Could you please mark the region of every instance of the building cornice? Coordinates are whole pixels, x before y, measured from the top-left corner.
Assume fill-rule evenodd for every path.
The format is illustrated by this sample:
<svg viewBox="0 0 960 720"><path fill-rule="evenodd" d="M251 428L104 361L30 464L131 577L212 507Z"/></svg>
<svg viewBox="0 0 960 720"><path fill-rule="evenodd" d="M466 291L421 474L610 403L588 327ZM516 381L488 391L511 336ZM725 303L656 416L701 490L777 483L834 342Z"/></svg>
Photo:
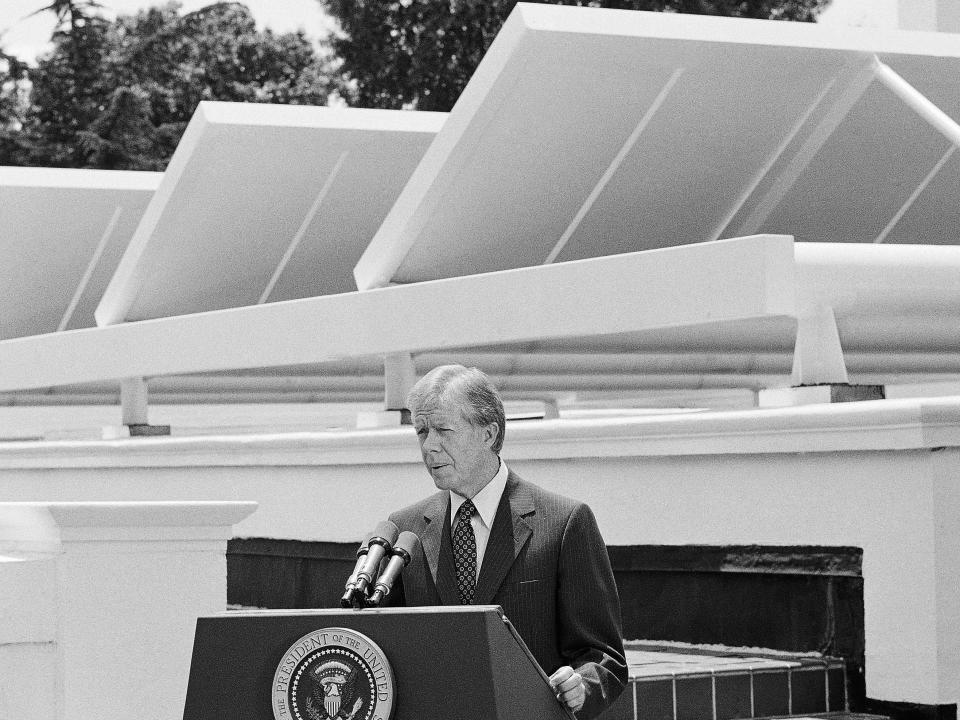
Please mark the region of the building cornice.
<svg viewBox="0 0 960 720"><path fill-rule="evenodd" d="M951 398L894 400L727 412L690 412L634 417L514 421L509 422L504 457L509 461L614 457L874 451L935 448L960 445L960 397ZM306 466L377 464L418 464L420 460L412 430L406 427L359 431L309 432L107 440L10 442L0 445L0 470L23 468L68 468Z"/></svg>

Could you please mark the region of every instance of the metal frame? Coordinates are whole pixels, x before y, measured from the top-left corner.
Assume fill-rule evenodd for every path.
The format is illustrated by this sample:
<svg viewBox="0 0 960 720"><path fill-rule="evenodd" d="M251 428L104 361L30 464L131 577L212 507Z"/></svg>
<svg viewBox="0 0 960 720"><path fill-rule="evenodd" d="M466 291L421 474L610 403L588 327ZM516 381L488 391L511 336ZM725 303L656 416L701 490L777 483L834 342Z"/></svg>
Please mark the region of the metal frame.
<svg viewBox="0 0 960 720"><path fill-rule="evenodd" d="M0 342L0 392L124 378L296 365L336 359L537 341L558 338L599 336L754 318L789 317L795 314L793 243L788 236L758 236L422 283L79 330ZM728 278L738 278L733 290Z"/></svg>

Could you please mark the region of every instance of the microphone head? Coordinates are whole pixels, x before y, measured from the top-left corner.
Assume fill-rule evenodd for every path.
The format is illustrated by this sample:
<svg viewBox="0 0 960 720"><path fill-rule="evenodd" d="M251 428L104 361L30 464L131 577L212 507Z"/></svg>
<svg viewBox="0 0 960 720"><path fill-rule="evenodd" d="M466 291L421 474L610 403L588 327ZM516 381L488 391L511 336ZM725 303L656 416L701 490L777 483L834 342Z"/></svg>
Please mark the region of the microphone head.
<svg viewBox="0 0 960 720"><path fill-rule="evenodd" d="M419 550L421 543L418 536L414 533L409 531L402 531L394 545L394 553L402 556L404 560L404 564L408 563L412 555Z"/></svg>
<svg viewBox="0 0 960 720"><path fill-rule="evenodd" d="M378 523L373 532L369 541L372 542L379 540L378 544L384 544L388 547L393 545L397 540L399 533L399 528L392 522L387 520Z"/></svg>

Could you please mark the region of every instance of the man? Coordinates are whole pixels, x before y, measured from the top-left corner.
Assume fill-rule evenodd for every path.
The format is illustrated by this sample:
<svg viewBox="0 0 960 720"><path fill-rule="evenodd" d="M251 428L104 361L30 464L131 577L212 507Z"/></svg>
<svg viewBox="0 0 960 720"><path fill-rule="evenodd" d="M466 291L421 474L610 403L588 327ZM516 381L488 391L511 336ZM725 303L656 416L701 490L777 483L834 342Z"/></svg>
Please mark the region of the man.
<svg viewBox="0 0 960 720"><path fill-rule="evenodd" d="M558 699L582 719L596 716L620 694L628 679L622 644L619 601L607 552L593 516L587 505L553 494L519 478L498 458L506 430L502 401L486 375L475 368L451 365L434 368L415 385L407 399L425 465L440 492L390 516L399 528L419 535L424 553L412 559L392 597L392 603L411 606L453 604L500 604L549 678Z"/></svg>

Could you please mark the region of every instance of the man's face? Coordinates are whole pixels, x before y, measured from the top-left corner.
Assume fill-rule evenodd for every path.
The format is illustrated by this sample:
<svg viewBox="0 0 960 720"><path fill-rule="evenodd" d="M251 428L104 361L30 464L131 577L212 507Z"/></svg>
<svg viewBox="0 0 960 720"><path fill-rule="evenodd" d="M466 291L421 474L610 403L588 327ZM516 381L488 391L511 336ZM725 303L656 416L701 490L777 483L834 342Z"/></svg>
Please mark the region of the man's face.
<svg viewBox="0 0 960 720"><path fill-rule="evenodd" d="M495 456L491 448L496 432L496 426L478 427L469 423L454 401L430 401L417 411L413 419L420 445L423 460L437 488L443 490L452 490L465 497L472 498L491 478L483 476L489 469Z"/></svg>

